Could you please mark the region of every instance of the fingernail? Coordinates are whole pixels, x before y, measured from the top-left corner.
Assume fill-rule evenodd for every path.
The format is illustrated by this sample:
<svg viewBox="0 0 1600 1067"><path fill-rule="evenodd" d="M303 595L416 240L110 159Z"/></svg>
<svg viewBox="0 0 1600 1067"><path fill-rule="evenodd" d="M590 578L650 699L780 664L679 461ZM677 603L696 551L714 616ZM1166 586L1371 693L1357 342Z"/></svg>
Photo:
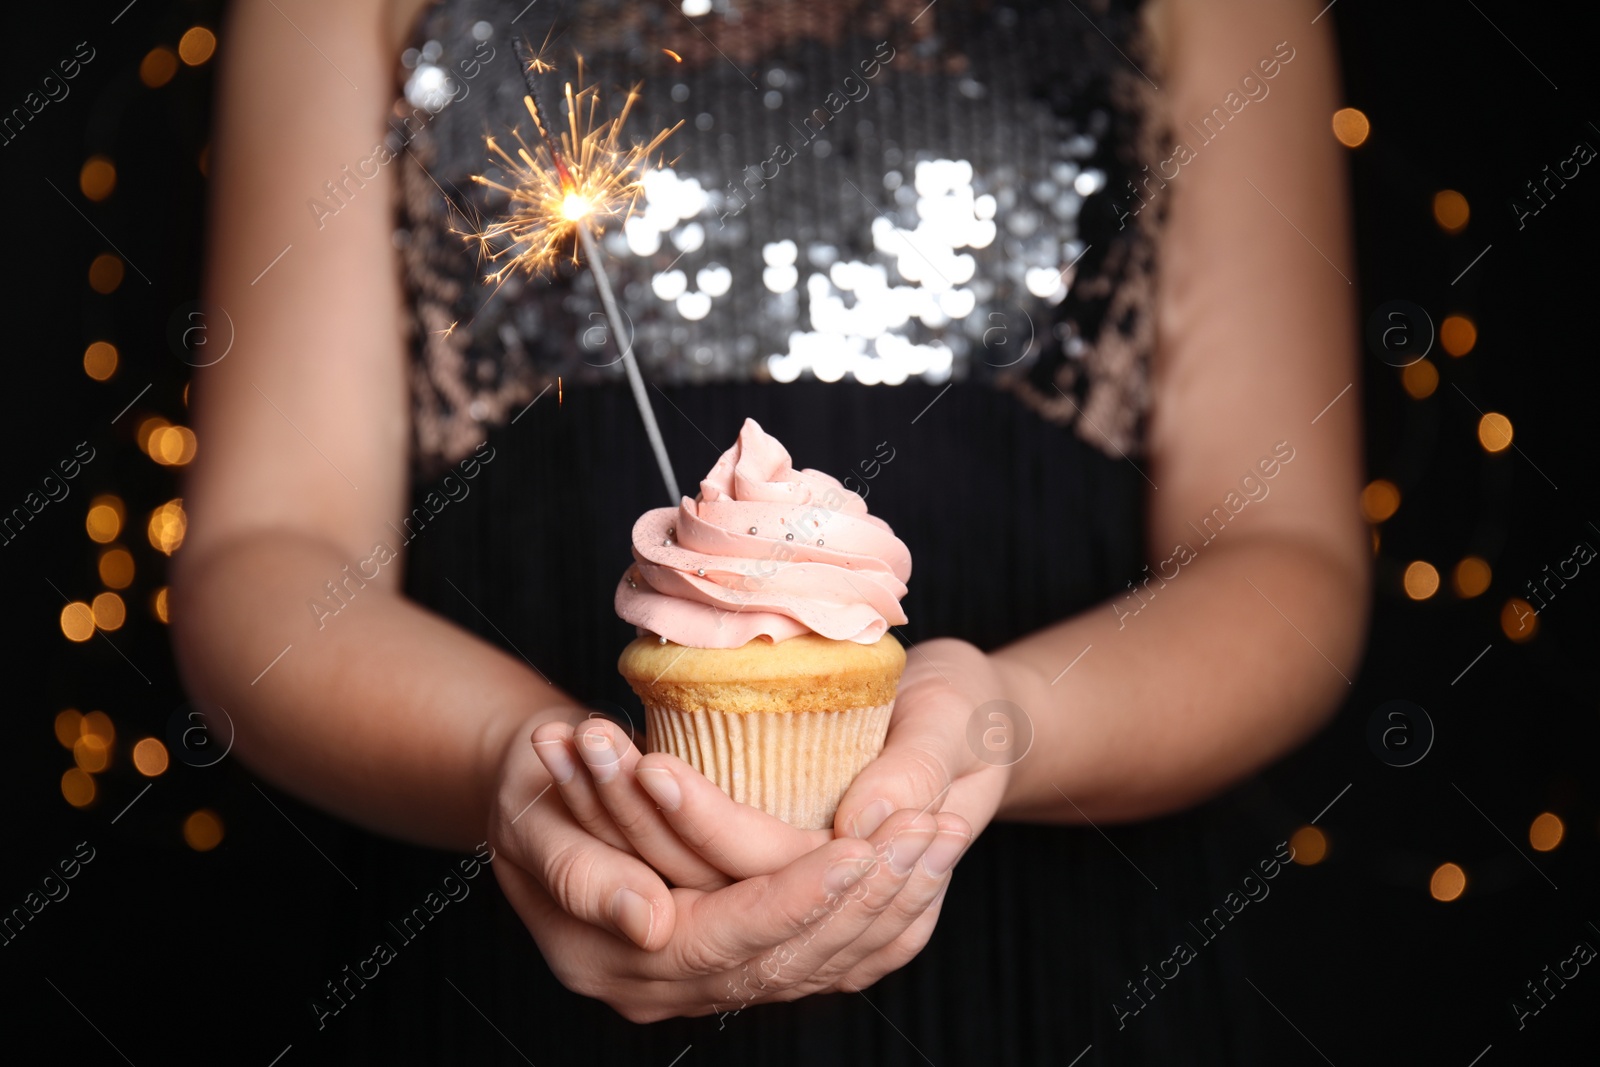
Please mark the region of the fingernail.
<svg viewBox="0 0 1600 1067"><path fill-rule="evenodd" d="M564 740L533 741L534 751L557 784L565 784L571 780L578 769L569 752Z"/></svg>
<svg viewBox="0 0 1600 1067"><path fill-rule="evenodd" d="M681 789L671 772L663 768L640 768L636 778L650 796L664 811L675 812L680 808L682 801Z"/></svg>
<svg viewBox="0 0 1600 1067"><path fill-rule="evenodd" d="M867 838L880 827L894 809L887 799L880 798L869 805L858 814L852 822L852 835L861 838Z"/></svg>
<svg viewBox="0 0 1600 1067"><path fill-rule="evenodd" d="M902 876L908 874L918 859L928 851L936 834L928 834L924 831L901 831L892 838L889 847L889 867L896 876Z"/></svg>
<svg viewBox="0 0 1600 1067"><path fill-rule="evenodd" d="M589 767L596 783L606 783L615 775L619 762L619 757L608 736L601 730L589 730L580 735L578 748L584 761Z"/></svg>
<svg viewBox="0 0 1600 1067"><path fill-rule="evenodd" d="M971 840L969 836L947 831L940 831L921 857L922 866L930 876L941 877L950 870Z"/></svg>
<svg viewBox="0 0 1600 1067"><path fill-rule="evenodd" d="M641 948L648 944L654 923L654 912L647 900L631 888L623 887L618 889L614 895L611 907L612 920L622 932Z"/></svg>
<svg viewBox="0 0 1600 1067"><path fill-rule="evenodd" d="M870 864L870 860L860 859L849 859L834 864L825 874L823 884L826 891L831 894L843 893L858 881L864 868Z"/></svg>

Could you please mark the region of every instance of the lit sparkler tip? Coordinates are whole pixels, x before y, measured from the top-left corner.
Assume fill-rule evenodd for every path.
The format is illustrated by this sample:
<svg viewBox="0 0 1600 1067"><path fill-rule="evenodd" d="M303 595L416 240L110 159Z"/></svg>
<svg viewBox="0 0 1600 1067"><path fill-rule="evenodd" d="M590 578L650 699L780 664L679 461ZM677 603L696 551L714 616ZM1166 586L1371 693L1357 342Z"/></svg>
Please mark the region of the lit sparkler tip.
<svg viewBox="0 0 1600 1067"><path fill-rule="evenodd" d="M502 218L484 227L477 236L484 260L503 262L488 279L499 282L516 268L534 274L549 270L564 258L578 259L578 228L585 227L598 236L608 220L630 216L644 190L640 177L663 142L682 124L660 131L643 143L624 143L622 129L639 95L638 86L629 91L618 114L607 119L597 88L583 85L581 57L576 81L563 84L566 122L553 130L546 121L553 116L540 102L538 80L530 72L524 104L537 136L526 139L513 128L507 145L486 137L488 153L505 175L499 181L486 175L473 175L474 180L505 196L510 204Z"/></svg>
<svg viewBox="0 0 1600 1067"><path fill-rule="evenodd" d="M589 214L593 206L587 199L575 192L569 192L564 198L562 204L562 213L564 218L576 222Z"/></svg>
<svg viewBox="0 0 1600 1067"><path fill-rule="evenodd" d="M675 62L682 63L682 56L670 49L663 48L662 52L671 57Z"/></svg>

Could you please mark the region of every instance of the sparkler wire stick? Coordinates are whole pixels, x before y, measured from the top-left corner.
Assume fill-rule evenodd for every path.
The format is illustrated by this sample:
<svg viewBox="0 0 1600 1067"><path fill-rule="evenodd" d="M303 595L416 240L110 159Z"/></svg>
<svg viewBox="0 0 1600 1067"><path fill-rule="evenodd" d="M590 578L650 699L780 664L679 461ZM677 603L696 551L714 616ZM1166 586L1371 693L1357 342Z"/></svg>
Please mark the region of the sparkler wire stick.
<svg viewBox="0 0 1600 1067"><path fill-rule="evenodd" d="M621 319L609 279L599 260L599 249L586 223L579 222L577 232L586 254L587 264L596 281L602 304L616 340L635 402L639 409L646 433L670 497L670 504L676 508L682 499L631 345L631 341L621 329Z"/></svg>

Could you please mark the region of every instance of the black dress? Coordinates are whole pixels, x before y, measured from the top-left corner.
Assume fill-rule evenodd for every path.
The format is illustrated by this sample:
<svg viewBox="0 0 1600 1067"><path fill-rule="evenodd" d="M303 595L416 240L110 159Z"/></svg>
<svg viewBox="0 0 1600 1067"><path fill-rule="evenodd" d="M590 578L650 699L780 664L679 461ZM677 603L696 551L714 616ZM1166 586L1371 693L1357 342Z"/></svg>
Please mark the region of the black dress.
<svg viewBox="0 0 1600 1067"><path fill-rule="evenodd" d="M587 274L564 264L547 276L487 284L470 233L505 207L470 176L488 172L483 136L532 138L509 34L553 42L550 102L582 51L586 77L606 91L643 84L627 129L642 138L681 119L631 223L612 226L603 244L680 483L690 491L750 416L785 444L797 464L847 477L913 553L903 641L956 635L988 650L1095 604L1123 587L1143 562L1141 449L1158 220L1126 190L1155 120L1139 69L1149 64L1135 7L1121 3L745 4L605 3L448 0L423 14L392 126L404 194L396 237L415 314L416 521L405 524L408 594L527 660L563 690L638 723L638 705L614 665L633 632L611 609L635 517L667 502ZM919 959L867 991L642 1027L561 988L489 878L396 948L400 963L322 1021L321 1037L345 1062L709 1064L1266 1063L1254 1039L1260 1008L1239 977L1241 938L1204 940L1190 923L1219 904L1254 857L1233 847L1214 806L1133 827L990 826L958 867L937 932ZM363 837L347 852L382 937L452 870L453 858ZM1147 980L1181 940L1195 955L1169 983ZM357 939L329 951L334 973Z"/></svg>

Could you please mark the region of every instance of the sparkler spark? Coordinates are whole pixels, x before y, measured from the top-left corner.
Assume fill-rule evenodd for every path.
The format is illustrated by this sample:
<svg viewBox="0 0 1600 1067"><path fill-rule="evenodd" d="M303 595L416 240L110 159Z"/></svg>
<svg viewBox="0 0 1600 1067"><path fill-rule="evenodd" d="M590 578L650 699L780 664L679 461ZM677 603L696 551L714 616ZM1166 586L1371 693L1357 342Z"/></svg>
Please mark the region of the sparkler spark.
<svg viewBox="0 0 1600 1067"><path fill-rule="evenodd" d="M637 144L623 141L623 128L641 92L638 86L630 90L617 117L604 120L600 95L596 86L582 86L582 59L578 59L578 87L567 81L564 87L567 121L565 128L553 133L537 94L534 76L554 70L550 64L537 57L523 60L530 91L523 101L538 134L532 145L513 129L509 146L490 136L486 148L509 176L507 184L479 174L472 179L505 195L511 203L506 215L472 235L486 261L500 264L486 279L498 283L515 269L538 275L568 256L577 262L577 228L584 224L595 234L603 233L607 220L628 217L644 190L640 179L652 156L682 122Z"/></svg>

